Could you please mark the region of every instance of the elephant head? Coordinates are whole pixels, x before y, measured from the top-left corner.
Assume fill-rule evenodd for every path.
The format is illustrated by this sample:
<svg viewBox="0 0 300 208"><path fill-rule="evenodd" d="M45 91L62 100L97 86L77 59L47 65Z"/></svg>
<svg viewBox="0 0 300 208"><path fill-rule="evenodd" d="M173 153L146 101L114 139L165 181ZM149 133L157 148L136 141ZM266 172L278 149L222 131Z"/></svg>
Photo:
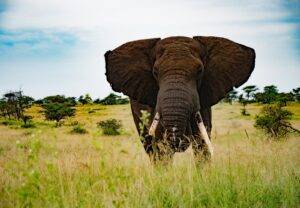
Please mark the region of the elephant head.
<svg viewBox="0 0 300 208"><path fill-rule="evenodd" d="M171 37L163 39L158 38L139 40L126 43L111 51L106 52L105 56L106 64L106 73L107 79L114 91L121 92L140 103L150 106L155 109L156 115L149 133L154 134L158 123L161 123L169 140L175 144L184 137L185 132L193 131L195 121L197 121L197 114L201 108L208 108L215 104L225 96L234 87L238 87L247 81L254 68L255 62L255 51L251 48L247 47L224 38L196 36L192 38L184 37ZM205 131L205 128L200 127L201 131ZM201 115L198 119L201 123Z"/></svg>

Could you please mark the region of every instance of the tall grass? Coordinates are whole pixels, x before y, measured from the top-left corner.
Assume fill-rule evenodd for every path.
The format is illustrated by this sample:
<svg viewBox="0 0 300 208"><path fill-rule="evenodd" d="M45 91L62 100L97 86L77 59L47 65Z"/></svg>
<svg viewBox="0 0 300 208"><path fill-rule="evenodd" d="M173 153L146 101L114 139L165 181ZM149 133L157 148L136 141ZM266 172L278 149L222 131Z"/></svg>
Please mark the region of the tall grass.
<svg viewBox="0 0 300 208"><path fill-rule="evenodd" d="M91 117L85 108L81 109L76 120L85 123L90 133L83 135L69 134L69 126L64 126L60 128L53 128L43 125L29 131L25 129L11 129L6 126L0 126L0 207L299 207L300 183L299 136L295 135L284 141L271 142L253 128L250 121L239 118L239 109L225 105L218 105L214 111L215 115L215 131L213 131L213 143L215 147L215 156L211 163L203 164L199 169L195 166L191 149L184 153L176 154L172 165L167 167L152 167L147 156L144 152L136 134L116 136L99 136L97 125L100 116L114 116L111 112L125 108L129 110L126 106L115 106ZM129 111L115 116L116 119L122 120L129 132L134 128L132 120L128 120ZM248 138L243 132L247 128Z"/></svg>

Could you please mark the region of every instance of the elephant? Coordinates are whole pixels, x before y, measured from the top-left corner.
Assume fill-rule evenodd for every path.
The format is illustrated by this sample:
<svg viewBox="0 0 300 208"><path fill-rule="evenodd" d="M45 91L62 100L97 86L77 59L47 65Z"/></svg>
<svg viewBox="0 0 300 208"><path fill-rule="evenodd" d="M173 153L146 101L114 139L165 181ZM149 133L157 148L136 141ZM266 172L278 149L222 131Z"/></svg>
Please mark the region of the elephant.
<svg viewBox="0 0 300 208"><path fill-rule="evenodd" d="M213 148L210 137L212 126L212 118L211 107L220 101L230 91L235 87L239 87L248 80L255 66L255 50L251 48L222 37L204 36L185 37L180 35L162 39L158 38L145 39L128 42L114 49L105 53L106 78L114 91L123 93L129 97L133 118L144 148L152 163L167 162L171 161L175 152L183 152L192 144L193 153L197 161L209 161L213 154ZM145 124L144 129L140 129L142 110L149 113L149 122Z"/></svg>

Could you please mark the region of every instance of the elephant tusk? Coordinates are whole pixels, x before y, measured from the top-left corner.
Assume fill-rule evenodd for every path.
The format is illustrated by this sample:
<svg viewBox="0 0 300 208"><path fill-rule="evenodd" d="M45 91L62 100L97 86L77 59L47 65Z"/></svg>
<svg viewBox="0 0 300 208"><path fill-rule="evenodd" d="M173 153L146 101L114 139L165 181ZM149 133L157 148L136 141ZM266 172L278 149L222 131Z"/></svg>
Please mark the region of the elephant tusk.
<svg viewBox="0 0 300 208"><path fill-rule="evenodd" d="M159 122L160 117L158 111L155 115L155 116L149 130L149 135L155 137L155 132Z"/></svg>
<svg viewBox="0 0 300 208"><path fill-rule="evenodd" d="M201 138L202 138L207 146L209 152L212 157L213 155L213 147L209 137L206 129L203 122L200 112L197 113L198 120L197 122L200 133Z"/></svg>

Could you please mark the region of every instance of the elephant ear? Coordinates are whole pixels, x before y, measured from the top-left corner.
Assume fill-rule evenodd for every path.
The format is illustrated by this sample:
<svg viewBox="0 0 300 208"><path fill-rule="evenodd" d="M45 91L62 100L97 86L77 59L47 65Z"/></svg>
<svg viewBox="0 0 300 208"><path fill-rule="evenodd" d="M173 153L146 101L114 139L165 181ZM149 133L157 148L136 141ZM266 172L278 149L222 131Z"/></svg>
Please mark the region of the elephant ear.
<svg viewBox="0 0 300 208"><path fill-rule="evenodd" d="M248 47L234 42L224 38L215 37L211 37L195 36L197 37L192 37L200 43L200 55L204 65L204 72L201 80L198 81L198 90L200 97L201 108L206 108L212 106L225 97L227 93L233 89L233 87L238 87L247 81L251 74L254 68L255 64L255 53L254 49Z"/></svg>
<svg viewBox="0 0 300 208"><path fill-rule="evenodd" d="M153 76L152 70L154 61L154 48L156 43L161 39L157 38L155 39L151 39L139 40L126 43L120 46L112 51L107 51L105 54L106 68L106 72L107 80L111 86L114 91L121 92L126 95L142 104L145 104L154 107L156 103L156 99L158 91L158 86L156 81Z"/></svg>

